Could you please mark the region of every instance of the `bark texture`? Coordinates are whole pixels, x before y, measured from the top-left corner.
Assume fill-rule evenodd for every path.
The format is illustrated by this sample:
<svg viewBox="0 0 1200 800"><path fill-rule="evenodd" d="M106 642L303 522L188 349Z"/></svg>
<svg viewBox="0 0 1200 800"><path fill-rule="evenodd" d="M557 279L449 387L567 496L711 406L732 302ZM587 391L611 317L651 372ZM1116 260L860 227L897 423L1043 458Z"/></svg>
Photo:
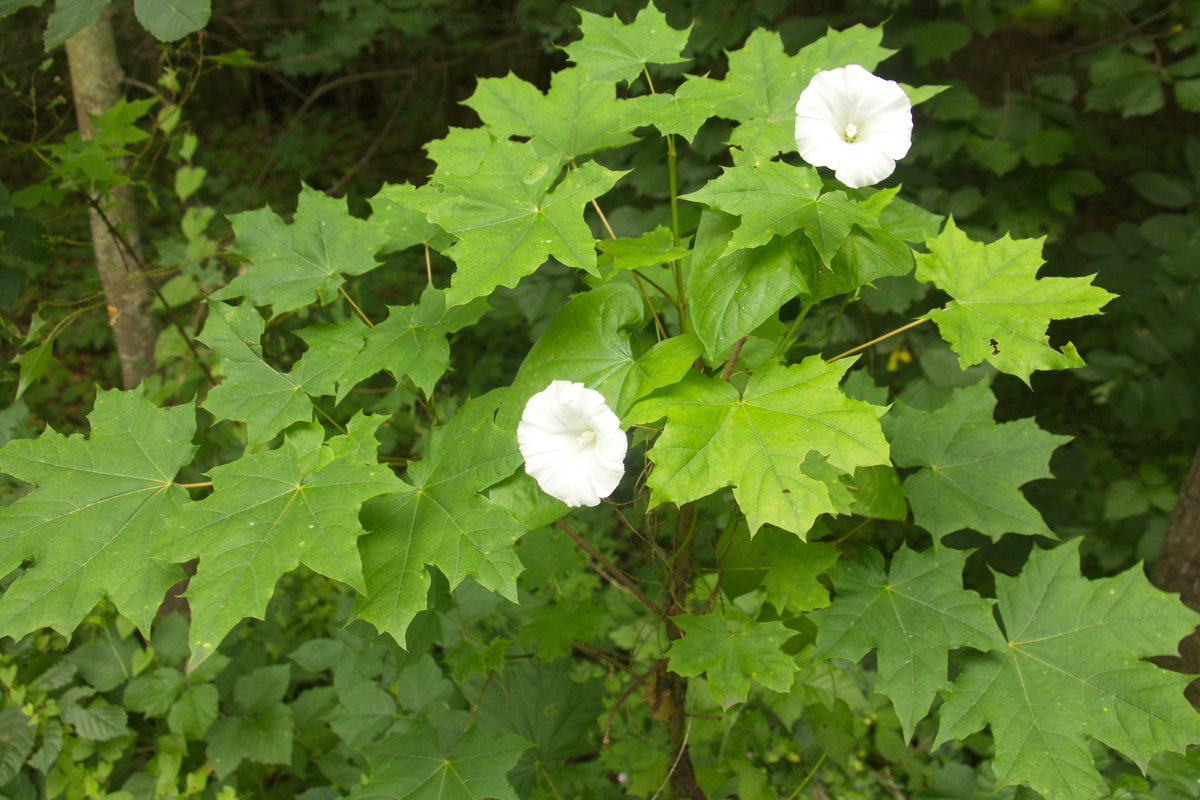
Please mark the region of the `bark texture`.
<svg viewBox="0 0 1200 800"><path fill-rule="evenodd" d="M1161 590L1179 593L1183 602L1192 609L1200 611L1200 450L1198 450L1181 488L1171 518L1167 534L1153 571L1152 582ZM1187 674L1200 674L1200 630L1194 632L1181 642L1179 656L1165 656L1154 660L1160 666ZM1187 695L1194 705L1200 706L1200 679L1189 684Z"/></svg>
<svg viewBox="0 0 1200 800"><path fill-rule="evenodd" d="M142 267L135 200L132 185L114 186L94 199L97 207L89 208L90 227L97 267L106 298L108 315L119 357L123 388L132 388L154 369L154 350L158 332L157 321L151 310L152 293ZM101 115L121 98L123 74L117 59L111 7L104 11L96 22L68 39L65 44L80 138L91 139L97 135L90 115Z"/></svg>

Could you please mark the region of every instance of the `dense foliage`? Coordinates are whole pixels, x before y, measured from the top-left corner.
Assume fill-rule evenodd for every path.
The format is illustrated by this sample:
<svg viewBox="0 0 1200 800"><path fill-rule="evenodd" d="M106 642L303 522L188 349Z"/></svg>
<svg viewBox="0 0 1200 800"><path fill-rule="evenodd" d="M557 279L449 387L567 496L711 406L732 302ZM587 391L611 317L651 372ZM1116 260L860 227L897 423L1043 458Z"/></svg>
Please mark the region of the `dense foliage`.
<svg viewBox="0 0 1200 800"><path fill-rule="evenodd" d="M69 131L57 45L96 19L105 3L10 1L0 8L40 48L7 82L5 184L0 185L0 304L9 363L0 388L0 577L0 796L137 798L1004 797L1197 798L1199 723L1178 676L1145 659L1172 653L1197 617L1147 581L1138 559L1153 557L1194 442L1198 386L1200 139L1183 135L1200 106L1200 3L987 3L923 8L864 3L841 15L795 16L785 4L593 4L590 11L530 2L467 11L449 0L329 0L281 29L244 24L199 0L136 0L122 33L146 68L87 139ZM849 187L796 154L796 99L817 73L853 64L899 82L916 115L911 148L886 186ZM153 245L136 265L153 283L162 322L152 374L123 391L84 244L87 208L104 215L113 187L133 182ZM529 403L562 381L547 399L588 397L591 419L614 413L629 443L619 484L566 504L532 461L570 414ZM223 96L236 86L305 97L290 119L264 102L241 124ZM387 103L332 95L371 74L394 83ZM583 449L612 430L570 428Z"/></svg>

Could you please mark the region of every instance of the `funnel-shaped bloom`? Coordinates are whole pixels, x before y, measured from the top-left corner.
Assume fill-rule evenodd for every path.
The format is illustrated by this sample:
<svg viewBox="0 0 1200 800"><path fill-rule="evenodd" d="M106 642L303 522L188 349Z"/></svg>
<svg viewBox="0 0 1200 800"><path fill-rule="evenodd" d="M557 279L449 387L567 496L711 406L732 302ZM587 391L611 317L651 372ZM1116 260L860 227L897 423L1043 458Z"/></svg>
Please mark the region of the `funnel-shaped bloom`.
<svg viewBox="0 0 1200 800"><path fill-rule="evenodd" d="M594 506L614 491L623 476L627 439L616 415L609 409L600 393L575 382L556 380L528 401L517 429L517 439L527 472L545 492L570 506Z"/></svg>
<svg viewBox="0 0 1200 800"><path fill-rule="evenodd" d="M911 103L901 87L895 82L877 77L858 64L817 73L799 97L796 108L795 138L800 156L811 165L835 169L836 178L848 186L857 188L874 184L888 177L894 170L896 160L905 156L911 147L912 122Z"/></svg>

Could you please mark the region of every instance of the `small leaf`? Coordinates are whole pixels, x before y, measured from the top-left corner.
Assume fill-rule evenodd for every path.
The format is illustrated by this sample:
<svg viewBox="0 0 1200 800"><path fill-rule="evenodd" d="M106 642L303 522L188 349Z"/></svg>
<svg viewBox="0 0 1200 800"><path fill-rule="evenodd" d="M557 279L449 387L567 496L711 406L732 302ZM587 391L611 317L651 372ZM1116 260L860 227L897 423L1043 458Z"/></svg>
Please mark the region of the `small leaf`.
<svg viewBox="0 0 1200 800"><path fill-rule="evenodd" d="M777 692L786 692L791 688L796 668L795 660L782 651L782 644L794 634L780 622L757 622L729 608L725 614L712 613L701 616L686 614L676 616L671 619L683 632L683 638L675 641L666 653L671 671L688 678L704 673L712 696L724 709L747 699L751 681Z"/></svg>
<svg viewBox="0 0 1200 800"><path fill-rule="evenodd" d="M35 731L30 719L16 706L8 706L0 711L0 787L9 782L17 773L24 764L32 749Z"/></svg>
<svg viewBox="0 0 1200 800"><path fill-rule="evenodd" d="M290 764L293 744L294 724L291 708L284 705L275 705L252 717L232 716L219 719L212 723L205 735L208 762L218 777L223 779L232 773L244 759L263 764Z"/></svg>
<svg viewBox="0 0 1200 800"><path fill-rule="evenodd" d="M633 81L650 63L671 64L687 61L680 53L686 45L692 26L678 31L670 27L665 16L651 2L638 13L633 23L625 25L615 15L609 19L579 8L582 38L564 47L570 60L586 69L593 79L603 81Z"/></svg>
<svg viewBox="0 0 1200 800"><path fill-rule="evenodd" d="M101 698L97 698L87 707L67 703L62 706L62 720L73 727L77 735L85 740L99 742L108 741L128 733L126 710L109 703Z"/></svg>
<svg viewBox="0 0 1200 800"><path fill-rule="evenodd" d="M181 734L189 738L201 738L218 716L218 692L215 686L210 683L198 683L185 689L169 710L167 717L168 727L174 733Z"/></svg>
<svg viewBox="0 0 1200 800"><path fill-rule="evenodd" d="M371 769L365 786L354 787L349 796L350 800L495 800L516 800L517 796L508 782L507 774L530 744L510 732L486 733L478 727L472 727L450 744L444 743L436 730L426 722L422 722L410 732L391 735L364 751Z"/></svg>
<svg viewBox="0 0 1200 800"><path fill-rule="evenodd" d="M173 42L189 34L202 29L207 25L211 14L211 0L134 0L134 11L139 22L160 42Z"/></svg>

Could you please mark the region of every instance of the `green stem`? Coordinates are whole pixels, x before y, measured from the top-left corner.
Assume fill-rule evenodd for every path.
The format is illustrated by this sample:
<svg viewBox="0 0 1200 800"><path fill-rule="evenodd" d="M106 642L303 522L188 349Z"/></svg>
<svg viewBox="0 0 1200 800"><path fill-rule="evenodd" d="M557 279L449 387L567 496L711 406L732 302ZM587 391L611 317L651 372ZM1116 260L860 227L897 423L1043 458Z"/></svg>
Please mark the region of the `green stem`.
<svg viewBox="0 0 1200 800"><path fill-rule="evenodd" d="M810 304L802 307L799 313L787 332L773 353L770 360L774 360L784 354L790 349L800 325L814 306L814 304Z"/></svg>
<svg viewBox="0 0 1200 800"><path fill-rule="evenodd" d="M678 200L677 169L677 152L675 146L674 136L668 133L666 137L668 152L668 167L673 245L678 248L680 241L680 230ZM677 259L672 264L676 287L676 305L679 315L680 333L686 332L686 313L687 299L684 287L682 265L681 260Z"/></svg>

